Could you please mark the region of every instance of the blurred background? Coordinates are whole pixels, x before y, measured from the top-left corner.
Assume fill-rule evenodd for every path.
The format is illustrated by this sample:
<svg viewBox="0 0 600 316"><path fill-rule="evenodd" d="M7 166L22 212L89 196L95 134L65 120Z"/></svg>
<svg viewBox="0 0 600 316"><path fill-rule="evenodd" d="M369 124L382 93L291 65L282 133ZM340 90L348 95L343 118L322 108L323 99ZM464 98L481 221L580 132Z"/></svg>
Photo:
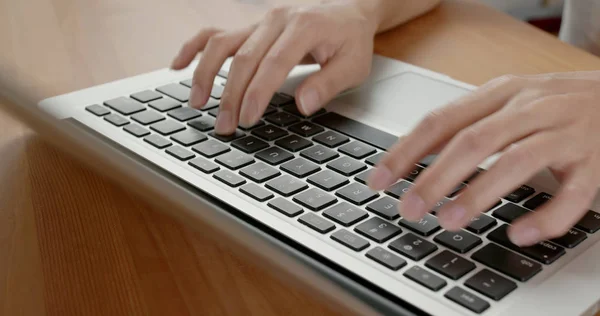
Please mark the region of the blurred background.
<svg viewBox="0 0 600 316"><path fill-rule="evenodd" d="M561 17L564 1L562 0L481 0L491 6L492 6L517 18L528 22L544 30L557 35L560 28Z"/></svg>

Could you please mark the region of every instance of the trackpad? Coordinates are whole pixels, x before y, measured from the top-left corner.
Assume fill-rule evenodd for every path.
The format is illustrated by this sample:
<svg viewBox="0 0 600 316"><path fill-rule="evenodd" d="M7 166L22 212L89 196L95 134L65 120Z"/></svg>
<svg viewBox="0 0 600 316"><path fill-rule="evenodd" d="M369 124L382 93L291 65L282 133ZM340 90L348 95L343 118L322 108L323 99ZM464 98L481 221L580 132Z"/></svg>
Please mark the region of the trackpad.
<svg viewBox="0 0 600 316"><path fill-rule="evenodd" d="M446 82L412 72L405 72L398 75L381 80L364 86L355 91L341 96L328 105L328 109L387 131L395 135L405 134L425 115L432 110L458 98L464 94L469 93L468 89Z"/></svg>

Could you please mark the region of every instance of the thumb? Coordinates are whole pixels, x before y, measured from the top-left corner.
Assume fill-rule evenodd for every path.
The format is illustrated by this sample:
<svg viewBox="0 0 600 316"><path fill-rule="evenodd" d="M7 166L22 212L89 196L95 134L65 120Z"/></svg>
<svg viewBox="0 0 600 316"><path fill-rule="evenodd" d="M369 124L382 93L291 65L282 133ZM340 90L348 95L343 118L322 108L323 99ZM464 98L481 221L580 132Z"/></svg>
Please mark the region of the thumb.
<svg viewBox="0 0 600 316"><path fill-rule="evenodd" d="M308 116L316 112L330 101L337 95L345 90L356 86L366 79L370 71L371 62L364 63L357 62L356 57L344 56L340 56L331 60L322 67L321 70L308 77L296 91L296 100L299 100L298 108L303 114Z"/></svg>

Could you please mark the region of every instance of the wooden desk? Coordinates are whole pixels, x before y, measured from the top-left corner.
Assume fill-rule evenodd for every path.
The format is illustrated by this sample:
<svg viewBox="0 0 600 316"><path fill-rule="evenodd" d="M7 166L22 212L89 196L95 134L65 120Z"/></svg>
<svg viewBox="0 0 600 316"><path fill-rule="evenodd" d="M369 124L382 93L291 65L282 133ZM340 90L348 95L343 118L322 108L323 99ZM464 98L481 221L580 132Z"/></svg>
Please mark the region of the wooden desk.
<svg viewBox="0 0 600 316"><path fill-rule="evenodd" d="M248 314L263 315L286 314L334 314L331 308L263 272L258 265L244 261L224 245L217 245L201 233L197 233L153 210L143 201L127 193L41 141L26 127L0 113L0 285L0 315L125 315ZM57 89L52 94L60 94L167 66L181 43L202 26L215 25L227 28L239 27L256 19L272 4L286 1L180 0L111 0L99 1L77 0L0 0L0 61L15 63ZM376 52L444 73L473 84L479 84L504 73L531 73L600 69L600 59L561 43L552 37L473 1L447 1L434 12L398 29L377 37Z"/></svg>

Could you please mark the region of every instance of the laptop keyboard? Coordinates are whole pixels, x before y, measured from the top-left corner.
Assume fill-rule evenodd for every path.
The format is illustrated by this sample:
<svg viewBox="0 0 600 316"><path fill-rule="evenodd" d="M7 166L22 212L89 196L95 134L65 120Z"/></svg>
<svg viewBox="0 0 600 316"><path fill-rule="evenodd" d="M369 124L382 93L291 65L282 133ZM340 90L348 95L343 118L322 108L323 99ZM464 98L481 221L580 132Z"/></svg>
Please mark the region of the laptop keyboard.
<svg viewBox="0 0 600 316"><path fill-rule="evenodd" d="M481 313L490 308L489 300L498 302L564 255L600 229L600 214L590 210L565 236L520 249L510 242L506 234L507 225L517 218L535 210L551 199L551 195L524 185L505 197L491 210L474 218L466 229L459 232L444 231L439 225L435 213L442 205L458 194L473 179L484 170L479 169L452 192L419 222L411 222L399 217L396 206L428 164L428 160L420 162L409 175L383 192L373 192L365 183L371 168L381 159L385 150L396 142L396 137L335 113L322 110L308 119L299 113L292 97L276 93L261 122L248 129L238 129L234 135L220 136L213 132L223 86L215 85L211 93L211 100L200 110L190 108L185 104L189 98L191 80L187 80L132 94L86 107L89 113L166 153L224 184L264 204L265 209L294 219L298 225L309 228L314 234L328 235L330 242L338 244L368 261L403 277L433 292L444 291L445 298L475 313ZM455 280L459 286L449 286L447 280ZM414 264L423 260L424 266ZM484 267L478 269L475 261Z"/></svg>

